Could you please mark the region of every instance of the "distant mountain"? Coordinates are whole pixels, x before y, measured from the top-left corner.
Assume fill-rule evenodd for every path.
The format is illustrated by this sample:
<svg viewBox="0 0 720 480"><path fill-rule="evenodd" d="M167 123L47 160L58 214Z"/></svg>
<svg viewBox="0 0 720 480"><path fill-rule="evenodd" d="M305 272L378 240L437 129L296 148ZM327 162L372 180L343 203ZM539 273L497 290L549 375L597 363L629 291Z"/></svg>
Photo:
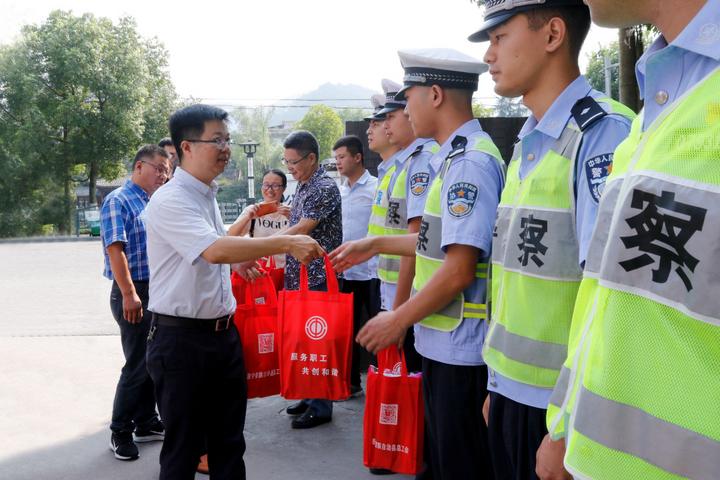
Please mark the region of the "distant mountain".
<svg viewBox="0 0 720 480"><path fill-rule="evenodd" d="M361 86L350 84L337 84L325 83L315 90L299 96L297 101L287 102L282 102L282 105L297 105L292 107L277 107L270 121L270 125L278 125L286 121L298 121L303 117L311 106L319 103L334 107L349 107L356 108L371 109L370 96L377 92Z"/></svg>

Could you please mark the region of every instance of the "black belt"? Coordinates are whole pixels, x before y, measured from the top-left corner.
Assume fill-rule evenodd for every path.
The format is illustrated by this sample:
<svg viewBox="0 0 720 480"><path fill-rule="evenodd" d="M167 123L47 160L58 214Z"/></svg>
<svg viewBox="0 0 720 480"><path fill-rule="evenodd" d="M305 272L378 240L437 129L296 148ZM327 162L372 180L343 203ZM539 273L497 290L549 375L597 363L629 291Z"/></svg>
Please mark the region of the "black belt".
<svg viewBox="0 0 720 480"><path fill-rule="evenodd" d="M233 323L233 314L231 314L213 319L200 319L174 316L152 313L152 319L155 324L163 326L193 328L216 331L224 331L230 328Z"/></svg>

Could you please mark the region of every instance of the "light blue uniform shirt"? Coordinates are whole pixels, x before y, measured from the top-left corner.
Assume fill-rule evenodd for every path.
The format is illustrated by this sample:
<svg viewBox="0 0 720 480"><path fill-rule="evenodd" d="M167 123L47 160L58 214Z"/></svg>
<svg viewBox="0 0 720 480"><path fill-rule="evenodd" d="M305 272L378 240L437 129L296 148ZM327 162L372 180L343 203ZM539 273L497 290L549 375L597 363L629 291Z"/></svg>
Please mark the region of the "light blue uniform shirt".
<svg viewBox="0 0 720 480"><path fill-rule="evenodd" d="M576 204L576 233L579 243L579 265L584 264L597 215L599 196L609 171L609 166L615 149L629 134L631 121L617 114L610 114L597 121L584 132L576 164L575 180ZM524 179L541 160L559 137L569 121L572 121L571 109L577 101L587 96L597 98L607 96L591 88L585 77L579 75L561 94L553 103L540 122L530 115L519 134L522 156L520 167L520 178ZM538 388L509 379L491 370L488 382L488 389L520 403L538 408L546 409L552 390ZM598 163L604 167L592 167Z"/></svg>
<svg viewBox="0 0 720 480"><path fill-rule="evenodd" d="M709 0L674 41L668 45L663 36L658 37L638 61L636 71L641 98L645 101L644 107L643 132L658 116L662 111L709 74L720 65L720 3L716 0ZM665 93L668 99L663 102Z"/></svg>
<svg viewBox="0 0 720 480"><path fill-rule="evenodd" d="M421 217L424 211L425 201L430 184L434 176L430 163L433 154L429 149L437 144L434 140L421 138L415 140L406 148L397 153L399 165L396 174L391 183L391 192L402 169L407 169L406 182L408 220L415 217ZM381 282L381 305L384 310L392 310L397 292L397 284ZM408 157L421 145L425 148L408 162ZM415 191L411 193L414 186ZM411 182L414 177L414 184Z"/></svg>
<svg viewBox="0 0 720 480"><path fill-rule="evenodd" d="M343 179L340 188L342 203L343 242L365 238L367 234L372 205L378 183L377 177L372 176L367 169L351 188L348 183L347 179ZM377 277L377 256L365 262L357 265L344 272L344 279L354 281L366 281Z"/></svg>
<svg viewBox="0 0 720 480"><path fill-rule="evenodd" d="M504 185L504 175L498 161L485 153L470 151L453 158L444 178L441 192L442 212L441 216L442 228L441 246L445 252L448 246L456 244L468 245L480 249L483 255L488 255L491 249L493 229L501 192ZM482 348L487 328L485 321L466 317L456 329L449 333L425 327L420 324L414 325L416 350L425 358L452 365L467 366L483 365ZM470 120L454 132L442 146L431 162L433 170L439 174L446 158L453 149L452 142L456 136L467 137L469 147L480 137L490 138L481 128L478 120ZM452 194L457 188L472 189L476 191L475 201L460 217L450 211ZM464 291L466 302L485 303L487 287L486 279L477 279Z"/></svg>

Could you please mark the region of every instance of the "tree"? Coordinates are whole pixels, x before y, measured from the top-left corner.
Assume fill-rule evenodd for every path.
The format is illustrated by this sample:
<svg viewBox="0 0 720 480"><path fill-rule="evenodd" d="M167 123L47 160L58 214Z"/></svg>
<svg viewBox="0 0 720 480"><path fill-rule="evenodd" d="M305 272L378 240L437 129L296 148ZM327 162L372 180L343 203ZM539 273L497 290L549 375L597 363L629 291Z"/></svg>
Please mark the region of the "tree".
<svg viewBox="0 0 720 480"><path fill-rule="evenodd" d="M371 111L367 109L357 108L342 108L344 109L339 109L338 113L343 123L350 121L360 121L367 117L371 114Z"/></svg>
<svg viewBox="0 0 720 480"><path fill-rule="evenodd" d="M498 117L523 117L528 116L528 109L521 103L519 99L515 99L504 97L500 97L495 107L495 115Z"/></svg>
<svg viewBox="0 0 720 480"><path fill-rule="evenodd" d="M493 116L493 108L484 106L479 103L472 103L472 109L474 118L484 118Z"/></svg>
<svg viewBox="0 0 720 480"><path fill-rule="evenodd" d="M296 125L296 130L306 130L311 132L318 139L320 150L320 160L331 157L332 155L332 145L344 134L344 125L339 115L331 108L322 104L311 107L307 113Z"/></svg>
<svg viewBox="0 0 720 480"><path fill-rule="evenodd" d="M614 100L619 100L619 69L618 69L619 55L618 42L614 42L609 45L602 47L588 55L589 61L585 75L592 87L597 90L605 92L606 90L605 77L606 73L605 66L605 57L608 57L610 64L614 66L609 70L610 74L610 82L611 90L610 95Z"/></svg>
<svg viewBox="0 0 720 480"><path fill-rule="evenodd" d="M158 43L145 41L137 34L134 20L124 17L115 25L108 19L87 14L77 17L68 12L54 11L43 24L24 27L17 43L0 49L0 123L8 123L2 131L5 160L27 168L31 182L49 189L41 206L34 205L35 221L44 215L65 234L71 230L74 187L77 181L88 181L91 202L95 197L95 185L99 177L114 179L125 171L125 164L143 140L156 142L167 131L164 125L177 97L166 70L165 50ZM22 203L35 196L30 187L3 206L9 210L26 208ZM14 234L9 229L1 235Z"/></svg>

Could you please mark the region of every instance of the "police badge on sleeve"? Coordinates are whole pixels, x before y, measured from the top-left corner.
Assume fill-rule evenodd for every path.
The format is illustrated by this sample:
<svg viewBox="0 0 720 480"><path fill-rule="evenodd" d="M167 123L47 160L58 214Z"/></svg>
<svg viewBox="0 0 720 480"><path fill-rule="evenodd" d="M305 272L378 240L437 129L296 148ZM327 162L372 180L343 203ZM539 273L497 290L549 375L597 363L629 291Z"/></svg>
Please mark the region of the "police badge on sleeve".
<svg viewBox="0 0 720 480"><path fill-rule="evenodd" d="M410 180L410 190L414 196L420 196L424 194L427 189L430 182L430 174L427 172L418 172L413 174Z"/></svg>
<svg viewBox="0 0 720 480"><path fill-rule="evenodd" d="M465 182L459 182L452 185L448 190L448 198L447 200L449 212L454 216L460 218L469 215L473 209L476 202L478 189L475 185Z"/></svg>
<svg viewBox="0 0 720 480"><path fill-rule="evenodd" d="M587 161L585 165L585 172L589 190L595 202L598 203L603 191L607 177L608 177L612 170L613 153L609 153L594 157Z"/></svg>

